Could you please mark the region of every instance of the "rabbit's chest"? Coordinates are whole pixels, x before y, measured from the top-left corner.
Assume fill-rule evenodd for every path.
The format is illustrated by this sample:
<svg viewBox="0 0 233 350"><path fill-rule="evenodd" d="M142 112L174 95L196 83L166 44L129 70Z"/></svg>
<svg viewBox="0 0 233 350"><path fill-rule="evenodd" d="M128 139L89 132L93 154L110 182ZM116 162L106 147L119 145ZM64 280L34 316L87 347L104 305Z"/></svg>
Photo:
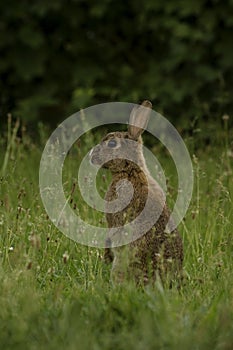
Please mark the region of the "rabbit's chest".
<svg viewBox="0 0 233 350"><path fill-rule="evenodd" d="M143 186L133 186L133 191L129 188L130 189L125 188L123 192L124 193L120 193L115 185L111 185L105 196L106 203L106 218L110 228L111 227L127 224L136 218L144 208L146 200L146 196L144 196L143 191Z"/></svg>
<svg viewBox="0 0 233 350"><path fill-rule="evenodd" d="M109 225L109 227L120 226L124 225L131 222L132 221L136 218L142 210L144 206L142 206L140 201L139 199L135 199L121 211L113 213L106 213L106 218Z"/></svg>

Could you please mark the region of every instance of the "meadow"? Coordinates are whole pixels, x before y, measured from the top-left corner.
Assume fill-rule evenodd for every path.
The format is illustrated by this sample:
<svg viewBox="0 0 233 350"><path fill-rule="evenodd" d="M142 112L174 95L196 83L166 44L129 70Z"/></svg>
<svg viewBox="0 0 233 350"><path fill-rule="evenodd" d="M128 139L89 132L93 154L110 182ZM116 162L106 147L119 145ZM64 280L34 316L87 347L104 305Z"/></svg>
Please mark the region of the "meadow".
<svg viewBox="0 0 233 350"><path fill-rule="evenodd" d="M38 140L34 141L20 124L8 120L8 129L0 142L0 313L0 350L28 349L32 350L41 349L132 349L136 350L153 349L208 349L229 350L233 348L233 205L233 156L232 131L229 126L228 118L220 118L211 127L201 126L190 133L181 133L188 147L193 164L195 184L191 204L184 220L179 226L184 245L184 268L185 280L180 289L164 287L158 280L154 285L148 285L143 288L136 288L133 283L127 283L117 286L111 284L110 277L110 266L102 262L103 250L86 247L72 241L57 230L48 217L41 201L38 183L40 157L49 133L43 125L38 125ZM98 133L84 135L83 140L75 144L64 165L64 188L74 210L78 210L85 220L105 225L104 218L83 204L78 192L76 176L79 162L86 153L102 136ZM170 203L175 198L176 172L165 150L156 143L150 147L163 166L169 183ZM101 193L106 190L109 178L105 173L100 173L98 180Z"/></svg>

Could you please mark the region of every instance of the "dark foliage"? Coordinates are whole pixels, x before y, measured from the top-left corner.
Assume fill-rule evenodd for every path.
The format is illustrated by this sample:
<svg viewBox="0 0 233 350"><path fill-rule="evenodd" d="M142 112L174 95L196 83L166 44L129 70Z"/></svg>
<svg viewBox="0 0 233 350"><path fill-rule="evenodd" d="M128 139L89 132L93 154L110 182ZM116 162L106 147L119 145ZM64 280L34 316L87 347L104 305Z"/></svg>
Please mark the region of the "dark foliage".
<svg viewBox="0 0 233 350"><path fill-rule="evenodd" d="M232 110L232 94L233 78L232 74L233 58L232 38L233 20L233 1L207 0L186 1L182 0L159 1L149 0L142 2L131 0L124 1L106 0L39 0L35 1L23 0L19 1L9 0L0 2L0 108L1 120L9 112L27 121L43 120L52 123L62 120L73 112L93 104L112 101L138 102L145 98L153 101L155 110L159 111L172 118L181 117L189 119L219 116Z"/></svg>

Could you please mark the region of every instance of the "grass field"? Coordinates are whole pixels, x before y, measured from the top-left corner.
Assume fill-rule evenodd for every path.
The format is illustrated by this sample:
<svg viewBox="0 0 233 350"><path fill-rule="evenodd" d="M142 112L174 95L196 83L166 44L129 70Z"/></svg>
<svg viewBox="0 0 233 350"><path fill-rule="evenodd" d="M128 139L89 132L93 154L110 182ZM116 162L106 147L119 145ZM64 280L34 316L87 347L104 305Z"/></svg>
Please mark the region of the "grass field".
<svg viewBox="0 0 233 350"><path fill-rule="evenodd" d="M0 349L6 350L11 349L136 349L218 349L233 350L233 180L233 163L232 136L225 120L218 123L210 130L200 130L191 136L184 136L193 161L195 184L192 201L184 222L178 226L183 238L185 257L184 264L185 282L181 289L166 289L158 282L140 289L129 283L114 287L109 280L110 267L105 265L101 259L103 251L77 244L60 233L48 218L41 202L38 184L38 173L41 154L47 135L42 126L39 130L40 138L35 144L24 130L21 139L16 136L19 125L9 125L8 134L1 139L0 159L2 166L0 178ZM65 163L64 176L64 187L68 196L75 182L79 160L93 146L92 141L99 138L99 134L86 136L81 144L76 145ZM175 192L176 174L165 151L155 144L153 151L164 166L170 186L171 194ZM81 213L86 220L102 222L103 218L82 204L75 189L72 202ZM103 193L108 184L101 175L98 180ZM207 134L210 139L207 144L205 138Z"/></svg>

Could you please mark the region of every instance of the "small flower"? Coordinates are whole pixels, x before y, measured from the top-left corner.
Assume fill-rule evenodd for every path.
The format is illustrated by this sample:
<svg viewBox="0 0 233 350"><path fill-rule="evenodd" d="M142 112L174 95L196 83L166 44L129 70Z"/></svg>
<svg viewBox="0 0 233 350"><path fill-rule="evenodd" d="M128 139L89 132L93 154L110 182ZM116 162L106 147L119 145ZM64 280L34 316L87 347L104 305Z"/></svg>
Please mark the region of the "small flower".
<svg viewBox="0 0 233 350"><path fill-rule="evenodd" d="M68 262L69 258L68 252L66 251L63 255L63 263L66 264Z"/></svg>
<svg viewBox="0 0 233 350"><path fill-rule="evenodd" d="M233 150L229 150L231 149L227 150L227 156L233 158Z"/></svg>
<svg viewBox="0 0 233 350"><path fill-rule="evenodd" d="M224 121L228 121L229 119L229 115L225 114L222 116L222 118Z"/></svg>
<svg viewBox="0 0 233 350"><path fill-rule="evenodd" d="M13 251L14 249L14 247L12 245L10 248L9 246L9 251Z"/></svg>
<svg viewBox="0 0 233 350"><path fill-rule="evenodd" d="M54 267L50 267L47 272L49 274L54 274L55 272L55 268Z"/></svg>

